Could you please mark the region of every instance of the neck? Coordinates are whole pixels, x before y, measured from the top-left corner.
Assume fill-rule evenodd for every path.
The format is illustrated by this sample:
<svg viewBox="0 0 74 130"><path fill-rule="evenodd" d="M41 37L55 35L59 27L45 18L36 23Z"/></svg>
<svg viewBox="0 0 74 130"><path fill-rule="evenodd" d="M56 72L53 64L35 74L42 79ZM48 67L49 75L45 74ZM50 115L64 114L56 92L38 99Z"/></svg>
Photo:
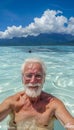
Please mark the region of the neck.
<svg viewBox="0 0 74 130"><path fill-rule="evenodd" d="M40 99L40 95L36 97L31 97L27 96L31 103L37 103Z"/></svg>

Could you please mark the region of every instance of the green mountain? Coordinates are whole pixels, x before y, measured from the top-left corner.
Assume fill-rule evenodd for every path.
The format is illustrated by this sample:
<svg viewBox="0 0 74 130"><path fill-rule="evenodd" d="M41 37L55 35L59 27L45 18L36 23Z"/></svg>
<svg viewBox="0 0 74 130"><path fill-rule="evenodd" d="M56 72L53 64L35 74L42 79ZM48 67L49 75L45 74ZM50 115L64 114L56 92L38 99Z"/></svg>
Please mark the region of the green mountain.
<svg viewBox="0 0 74 130"><path fill-rule="evenodd" d="M74 46L74 36L70 35L65 34L67 35L61 34L41 34L37 36L29 36L25 38L21 37L21 38L14 37L16 38L10 39L0 39L0 46L32 46L47 45L69 45Z"/></svg>

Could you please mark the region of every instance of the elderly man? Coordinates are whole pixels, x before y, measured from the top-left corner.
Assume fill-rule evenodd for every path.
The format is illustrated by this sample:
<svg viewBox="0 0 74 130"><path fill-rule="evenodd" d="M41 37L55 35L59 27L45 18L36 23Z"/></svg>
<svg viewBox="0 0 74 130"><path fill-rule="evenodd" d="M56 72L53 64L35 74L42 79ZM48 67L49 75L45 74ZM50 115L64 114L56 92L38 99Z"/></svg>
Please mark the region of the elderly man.
<svg viewBox="0 0 74 130"><path fill-rule="evenodd" d="M17 102L15 102L15 107L14 105L8 105L12 102L12 98L10 97L7 99L6 99L8 106L12 106L10 107L8 107L11 113L11 119L9 123L9 130L44 130L53 130L54 125L53 127L54 121L56 119L58 119L64 127L68 130L74 130L74 119L67 110L62 102L58 99L52 95L47 93L43 91L42 92L43 85L45 81L46 72L44 71L46 70L45 67L44 63L41 60L37 59L27 59L23 65L22 68L22 83L23 81L25 91L22 92L22 94L20 93L19 92L20 98L17 100L20 105L17 105ZM12 96L15 97L16 95Z"/></svg>

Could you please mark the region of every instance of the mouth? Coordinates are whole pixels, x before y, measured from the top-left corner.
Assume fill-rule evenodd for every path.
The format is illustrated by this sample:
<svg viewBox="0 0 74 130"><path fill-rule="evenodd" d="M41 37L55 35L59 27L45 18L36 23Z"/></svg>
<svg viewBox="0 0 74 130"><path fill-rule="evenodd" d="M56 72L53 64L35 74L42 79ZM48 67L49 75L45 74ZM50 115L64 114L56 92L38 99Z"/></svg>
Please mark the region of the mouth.
<svg viewBox="0 0 74 130"><path fill-rule="evenodd" d="M34 90L38 89L38 86L29 86L30 89L36 89Z"/></svg>

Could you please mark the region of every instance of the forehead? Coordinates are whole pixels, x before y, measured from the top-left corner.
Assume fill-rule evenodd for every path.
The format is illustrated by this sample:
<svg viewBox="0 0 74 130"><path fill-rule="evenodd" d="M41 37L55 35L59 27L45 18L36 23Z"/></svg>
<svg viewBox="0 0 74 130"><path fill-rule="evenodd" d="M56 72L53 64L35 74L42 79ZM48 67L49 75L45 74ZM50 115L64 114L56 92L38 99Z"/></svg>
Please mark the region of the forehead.
<svg viewBox="0 0 74 130"><path fill-rule="evenodd" d="M26 63L24 70L25 73L26 71L29 72L43 72L43 69L41 64L37 62L30 62Z"/></svg>

